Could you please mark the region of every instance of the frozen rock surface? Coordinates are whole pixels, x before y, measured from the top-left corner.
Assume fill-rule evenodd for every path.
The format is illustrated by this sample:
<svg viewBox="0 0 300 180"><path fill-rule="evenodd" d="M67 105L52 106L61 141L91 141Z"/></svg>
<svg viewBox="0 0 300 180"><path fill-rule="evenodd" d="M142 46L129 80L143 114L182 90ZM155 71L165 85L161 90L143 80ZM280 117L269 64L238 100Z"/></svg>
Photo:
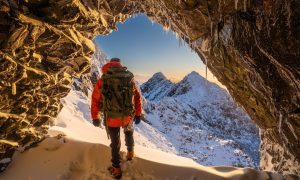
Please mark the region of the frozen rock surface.
<svg viewBox="0 0 300 180"><path fill-rule="evenodd" d="M47 126L62 108L60 99L68 94L72 81L72 77L79 77L84 73L89 72L91 65L91 57L95 49L91 39L98 35L104 35L116 29L116 23L122 21L138 12L143 12L151 19L176 32L179 38L189 44L199 55L219 81L224 84L235 100L242 105L250 116L261 129L261 168L279 172L285 174L299 174L300 160L300 77L299 73L300 61L300 30L299 26L300 12L300 2L295 0L284 0L280 1L272 0L245 1L231 0L180 0L176 1L166 0L94 0L18 0L1 0L0 5L0 127L0 159L9 158L17 147L27 146L42 139L46 132ZM2 171L8 163L0 163Z"/></svg>

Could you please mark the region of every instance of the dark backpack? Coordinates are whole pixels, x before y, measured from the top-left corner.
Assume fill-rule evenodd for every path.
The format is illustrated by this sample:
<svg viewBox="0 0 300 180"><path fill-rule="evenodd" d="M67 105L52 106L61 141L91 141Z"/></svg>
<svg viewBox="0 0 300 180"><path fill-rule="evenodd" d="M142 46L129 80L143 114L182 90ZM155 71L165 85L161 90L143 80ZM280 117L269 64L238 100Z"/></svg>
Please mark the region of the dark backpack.
<svg viewBox="0 0 300 180"><path fill-rule="evenodd" d="M101 78L103 83L102 85L101 92L103 96L103 102L102 109L106 118L123 118L130 115L133 115L134 111L134 87L133 74L129 71L128 71L126 67L110 67L107 72L103 74Z"/></svg>

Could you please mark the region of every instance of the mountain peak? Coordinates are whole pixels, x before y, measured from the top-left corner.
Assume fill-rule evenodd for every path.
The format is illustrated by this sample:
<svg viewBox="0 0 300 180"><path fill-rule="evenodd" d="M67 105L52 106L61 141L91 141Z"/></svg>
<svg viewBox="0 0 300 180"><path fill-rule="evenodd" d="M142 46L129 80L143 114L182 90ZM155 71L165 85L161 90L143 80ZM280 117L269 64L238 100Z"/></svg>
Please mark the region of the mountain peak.
<svg viewBox="0 0 300 180"><path fill-rule="evenodd" d="M198 83L199 79L201 81L207 81L206 79L197 72L196 71L192 71L192 72L185 76L183 80L181 81L188 81L193 82L197 81Z"/></svg>
<svg viewBox="0 0 300 180"><path fill-rule="evenodd" d="M164 76L163 73L159 72L157 73L156 73L146 82L142 84L140 88L143 93L144 97L149 100L152 100L159 99L164 96L168 93L170 88L173 87L173 83Z"/></svg>
<svg viewBox="0 0 300 180"><path fill-rule="evenodd" d="M202 77L198 72L194 71L190 72L187 76L187 77L192 76L198 76Z"/></svg>
<svg viewBox="0 0 300 180"><path fill-rule="evenodd" d="M151 79L154 78L152 79L157 79L166 80L166 79L165 75L161 72L158 72L154 74L151 78Z"/></svg>

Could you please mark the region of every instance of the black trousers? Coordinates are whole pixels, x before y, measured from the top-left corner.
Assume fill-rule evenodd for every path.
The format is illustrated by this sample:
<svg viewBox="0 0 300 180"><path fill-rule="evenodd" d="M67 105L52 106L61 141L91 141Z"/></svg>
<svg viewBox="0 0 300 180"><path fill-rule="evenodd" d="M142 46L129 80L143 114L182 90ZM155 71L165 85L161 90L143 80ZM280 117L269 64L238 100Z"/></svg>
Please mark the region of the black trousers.
<svg viewBox="0 0 300 180"><path fill-rule="evenodd" d="M113 166L116 167L120 167L120 162L121 158L120 153L121 142L120 137L120 127L108 127L108 131L111 141L110 148L111 146L111 153L112 157L111 161ZM128 129L127 127L124 127L125 141L125 145L127 146L127 150L129 151L133 151L134 144L133 133L133 128Z"/></svg>

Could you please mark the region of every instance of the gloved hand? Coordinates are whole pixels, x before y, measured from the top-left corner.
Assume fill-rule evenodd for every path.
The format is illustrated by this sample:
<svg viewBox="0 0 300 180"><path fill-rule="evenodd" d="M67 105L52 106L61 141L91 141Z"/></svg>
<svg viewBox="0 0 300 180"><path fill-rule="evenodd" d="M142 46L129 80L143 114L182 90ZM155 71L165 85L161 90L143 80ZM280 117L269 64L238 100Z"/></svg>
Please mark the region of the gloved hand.
<svg viewBox="0 0 300 180"><path fill-rule="evenodd" d="M93 119L93 125L96 127L101 127L101 123L99 119Z"/></svg>
<svg viewBox="0 0 300 180"><path fill-rule="evenodd" d="M135 124L139 124L141 120L141 116L135 116L134 119Z"/></svg>

